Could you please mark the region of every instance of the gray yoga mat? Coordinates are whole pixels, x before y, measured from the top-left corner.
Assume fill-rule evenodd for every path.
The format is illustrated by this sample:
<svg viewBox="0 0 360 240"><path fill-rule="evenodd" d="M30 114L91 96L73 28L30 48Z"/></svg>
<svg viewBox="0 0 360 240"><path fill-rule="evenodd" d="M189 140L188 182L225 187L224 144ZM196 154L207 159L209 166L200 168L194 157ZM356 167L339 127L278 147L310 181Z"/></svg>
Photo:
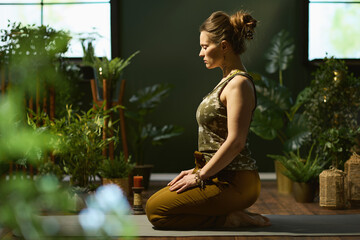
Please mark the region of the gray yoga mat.
<svg viewBox="0 0 360 240"><path fill-rule="evenodd" d="M167 230L158 230L154 229L147 219L145 215L131 215L127 216L127 219L132 222L135 227L135 231L131 233L123 234L124 236L128 235L141 236L151 236L155 237L168 236L285 236L325 236L360 235L360 214L350 214L348 215L265 215L272 221L272 226L260 228L243 228L228 230L230 229L202 230L183 231ZM83 234L77 215L67 215L65 216L43 216L40 218L52 218L52 222L55 218L59 222L60 226L60 235L65 236L79 236ZM114 237L122 235L117 233Z"/></svg>

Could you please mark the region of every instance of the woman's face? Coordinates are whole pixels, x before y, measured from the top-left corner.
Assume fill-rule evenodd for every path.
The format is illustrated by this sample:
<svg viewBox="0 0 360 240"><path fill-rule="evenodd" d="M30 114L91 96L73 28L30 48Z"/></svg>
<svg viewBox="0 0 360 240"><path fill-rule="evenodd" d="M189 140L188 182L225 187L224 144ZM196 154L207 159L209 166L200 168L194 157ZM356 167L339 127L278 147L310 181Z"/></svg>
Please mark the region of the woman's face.
<svg viewBox="0 0 360 240"><path fill-rule="evenodd" d="M199 55L199 56L203 58L205 64L208 69L212 69L218 67L220 67L223 59L223 53L221 48L221 44L217 44L211 41L209 35L209 33L203 30L200 34L200 43L201 49Z"/></svg>

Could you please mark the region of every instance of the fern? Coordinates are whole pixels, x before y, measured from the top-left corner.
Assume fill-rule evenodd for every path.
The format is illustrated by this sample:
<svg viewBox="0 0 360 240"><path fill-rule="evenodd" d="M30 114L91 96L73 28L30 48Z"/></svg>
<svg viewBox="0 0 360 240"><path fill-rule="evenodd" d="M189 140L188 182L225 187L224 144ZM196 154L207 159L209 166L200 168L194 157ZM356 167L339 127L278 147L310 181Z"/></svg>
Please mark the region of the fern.
<svg viewBox="0 0 360 240"><path fill-rule="evenodd" d="M101 81L100 81L101 83L103 79L106 79L112 81L116 81L119 79L121 72L132 62L130 62L132 58L136 56L139 52L138 50L129 57L125 60L117 57L113 59L110 61L105 57L101 59L96 57L95 60L94 64L94 68L95 68Z"/></svg>
<svg viewBox="0 0 360 240"><path fill-rule="evenodd" d="M318 155L315 156L315 158L312 158L312 151L315 144L313 144L310 150L306 159L301 158L298 148L296 155L294 152L284 153L284 155L273 155L269 154L267 156L276 160L283 164L286 169L283 173L287 177L295 182L309 182L317 178L323 169L325 163L319 164L318 159Z"/></svg>

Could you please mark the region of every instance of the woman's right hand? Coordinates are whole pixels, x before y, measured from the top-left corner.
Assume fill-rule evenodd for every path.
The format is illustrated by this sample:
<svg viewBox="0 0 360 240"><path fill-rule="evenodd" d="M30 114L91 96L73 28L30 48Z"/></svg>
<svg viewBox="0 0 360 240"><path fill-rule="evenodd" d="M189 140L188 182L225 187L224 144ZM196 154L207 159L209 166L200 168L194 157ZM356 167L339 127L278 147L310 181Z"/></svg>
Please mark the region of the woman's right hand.
<svg viewBox="0 0 360 240"><path fill-rule="evenodd" d="M174 184L185 176L193 173L194 169L195 168L188 170L186 170L182 171L179 175L175 177L172 181L168 183L168 187L169 186L175 185Z"/></svg>

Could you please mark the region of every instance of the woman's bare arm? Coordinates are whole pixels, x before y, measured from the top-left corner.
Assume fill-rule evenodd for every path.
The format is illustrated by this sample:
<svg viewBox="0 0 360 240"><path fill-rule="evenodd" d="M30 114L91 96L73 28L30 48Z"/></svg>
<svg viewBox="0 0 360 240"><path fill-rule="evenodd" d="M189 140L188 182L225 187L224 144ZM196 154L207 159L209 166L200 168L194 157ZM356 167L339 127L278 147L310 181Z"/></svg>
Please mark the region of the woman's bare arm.
<svg viewBox="0 0 360 240"><path fill-rule="evenodd" d="M227 166L245 146L252 115L253 108L255 107L255 99L253 86L249 79L242 76L235 76L226 86L221 94L220 99L223 102L227 109L228 127L228 135L225 141L219 149L210 160L203 168L200 173L201 179L206 179L214 175Z"/></svg>

